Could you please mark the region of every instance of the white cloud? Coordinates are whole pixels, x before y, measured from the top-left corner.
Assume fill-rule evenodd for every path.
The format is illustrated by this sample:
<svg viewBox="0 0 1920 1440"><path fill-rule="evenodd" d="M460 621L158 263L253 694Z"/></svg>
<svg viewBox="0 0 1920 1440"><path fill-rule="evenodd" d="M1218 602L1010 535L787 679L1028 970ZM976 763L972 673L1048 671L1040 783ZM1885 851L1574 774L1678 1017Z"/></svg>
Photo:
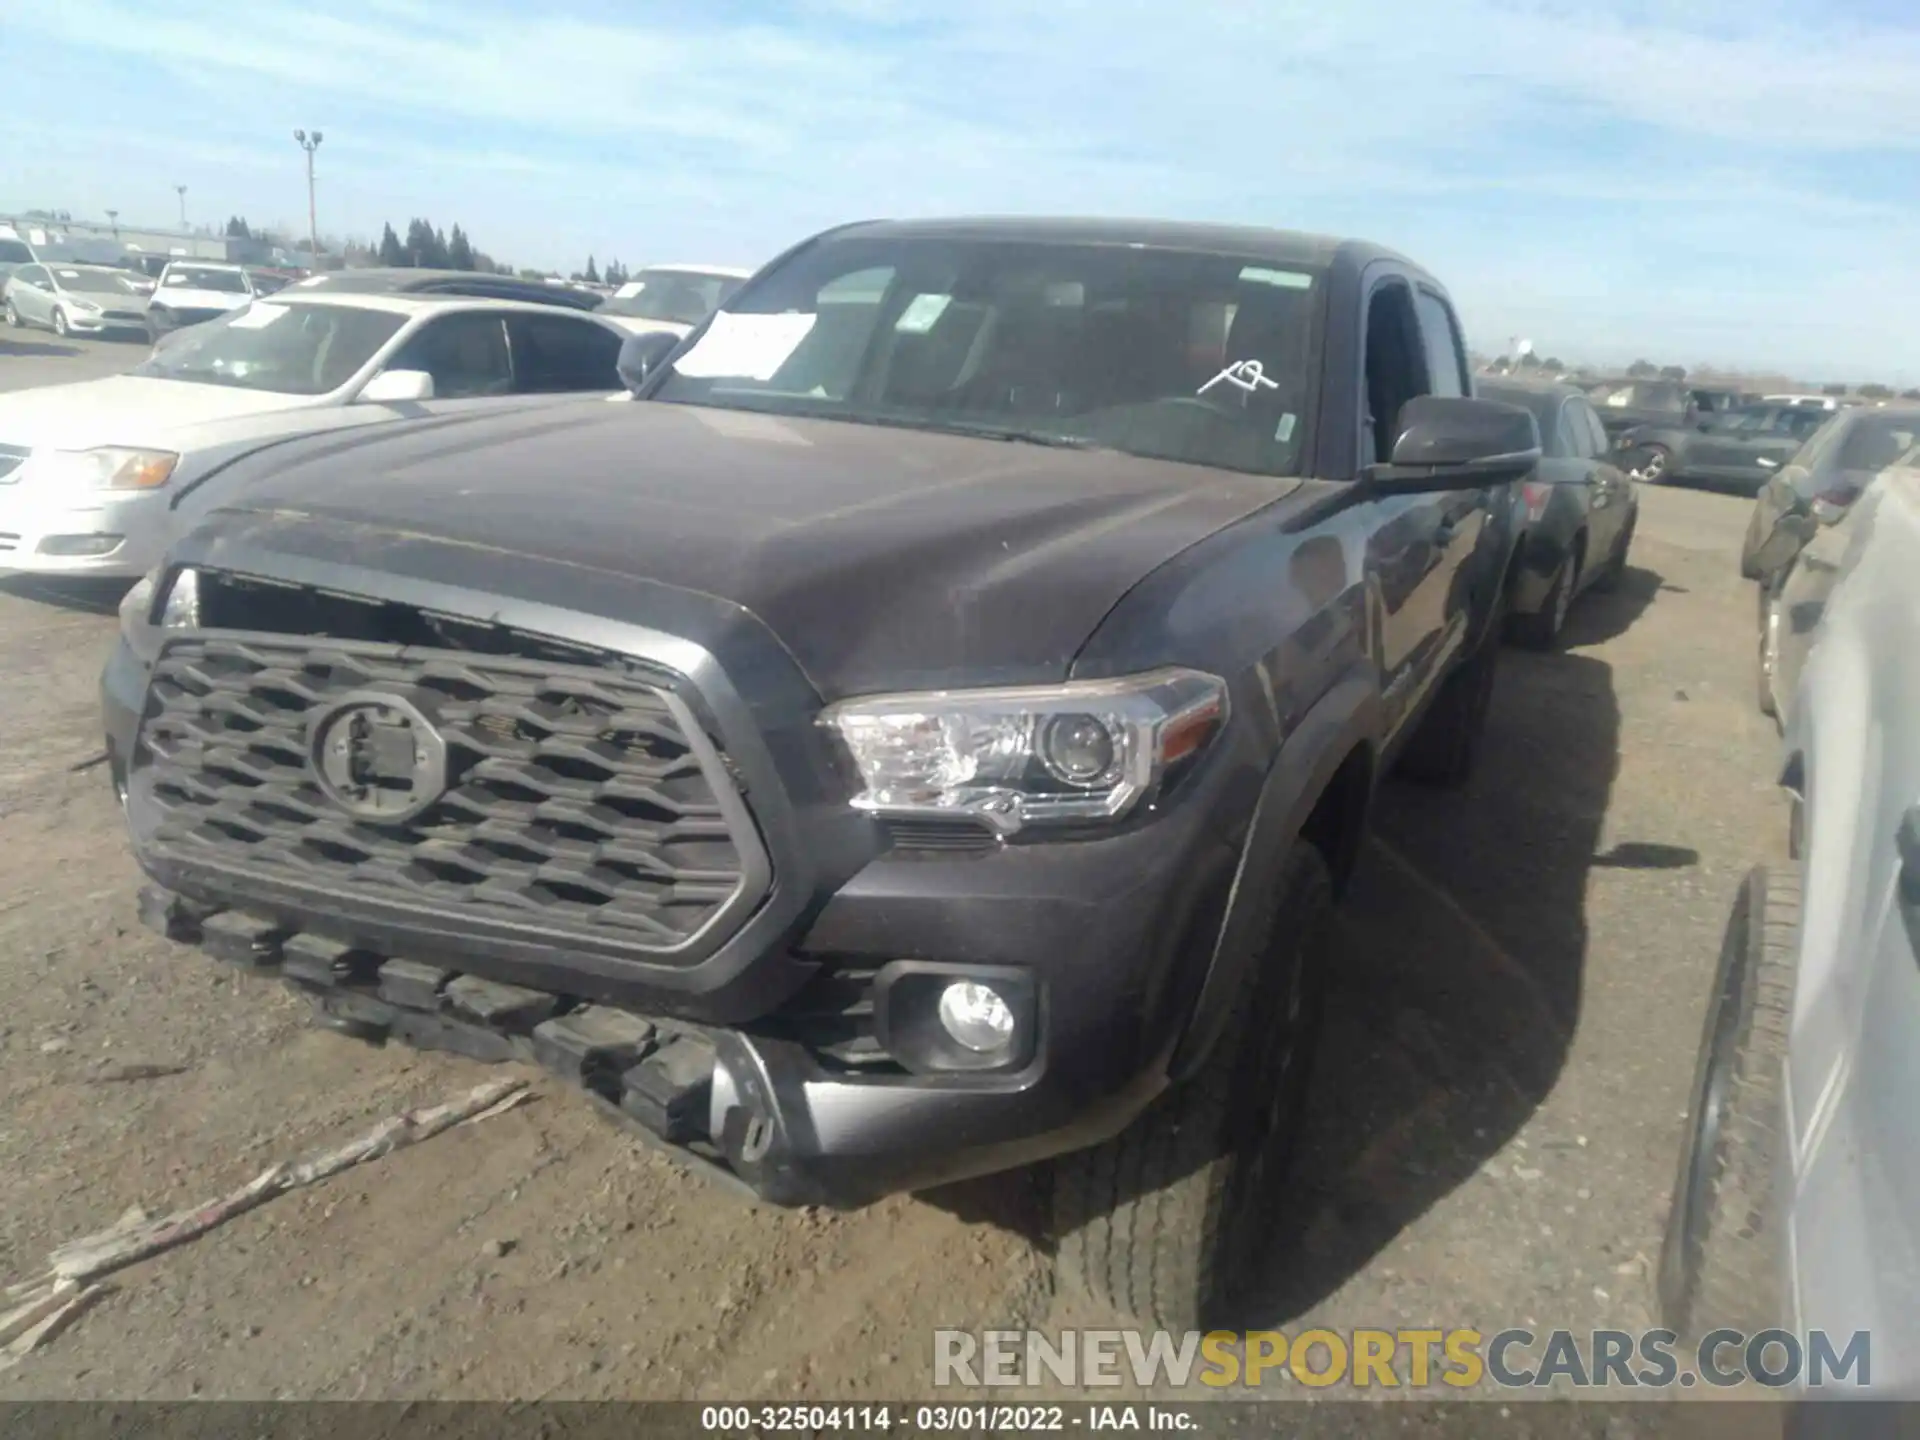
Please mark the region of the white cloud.
<svg viewBox="0 0 1920 1440"><path fill-rule="evenodd" d="M155 14L129 0L65 0L9 16L13 47L36 43L173 75L190 91L158 117L144 97L102 98L203 166L230 150L237 175L254 176L272 149L251 131L321 124L323 214L360 231L418 212L461 221L498 252L543 262L656 248L750 262L819 225L872 214L1045 210L1188 215L1311 228L1357 228L1426 259L1484 308L1490 322L1597 346L1629 324L1674 327L1678 343L1722 333L1708 318L1772 295L1766 319L1735 320L1752 344L1806 346L1821 324L1865 364L1899 363L1893 342L1814 301L1863 303L1858 274L1885 275L1904 304L1920 285L1901 269L1920 219L1920 26L1867 28L1808 1L1458 0L1435 6L1408 0L1214 0L891 3L887 0L803 0L775 22L730 19L690 4L601 19L556 6L541 14L406 0L326 8L263 0L239 22L225 1L187 0ZM287 141L285 190L272 203L305 208ZM72 175L87 144L72 134L58 146ZM223 211L251 204L240 184Z"/></svg>

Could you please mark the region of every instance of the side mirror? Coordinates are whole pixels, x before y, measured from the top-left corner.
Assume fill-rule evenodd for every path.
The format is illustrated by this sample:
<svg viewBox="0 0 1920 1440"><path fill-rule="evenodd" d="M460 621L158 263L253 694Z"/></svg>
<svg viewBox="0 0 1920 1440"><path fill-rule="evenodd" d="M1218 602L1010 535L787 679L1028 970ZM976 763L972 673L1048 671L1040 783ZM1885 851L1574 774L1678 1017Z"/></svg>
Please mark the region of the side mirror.
<svg viewBox="0 0 1920 1440"><path fill-rule="evenodd" d="M1765 540L1753 554L1753 567L1765 581L1775 579L1787 570L1817 532L1821 522L1805 512L1795 511L1781 516Z"/></svg>
<svg viewBox="0 0 1920 1440"><path fill-rule="evenodd" d="M1370 466L1363 478L1376 490L1393 493L1417 493L1455 489L1477 489L1521 479L1534 470L1543 455L1536 424L1528 409L1478 398L1422 396L1405 403L1399 418L1399 432L1389 464Z"/></svg>
<svg viewBox="0 0 1920 1440"><path fill-rule="evenodd" d="M679 346L683 337L663 330L631 334L622 343L617 362L618 376L631 394L638 394L641 387Z"/></svg>
<svg viewBox="0 0 1920 1440"><path fill-rule="evenodd" d="M357 397L360 402L389 404L426 401L434 398L435 390L433 379L426 371L396 369L381 372L368 381Z"/></svg>

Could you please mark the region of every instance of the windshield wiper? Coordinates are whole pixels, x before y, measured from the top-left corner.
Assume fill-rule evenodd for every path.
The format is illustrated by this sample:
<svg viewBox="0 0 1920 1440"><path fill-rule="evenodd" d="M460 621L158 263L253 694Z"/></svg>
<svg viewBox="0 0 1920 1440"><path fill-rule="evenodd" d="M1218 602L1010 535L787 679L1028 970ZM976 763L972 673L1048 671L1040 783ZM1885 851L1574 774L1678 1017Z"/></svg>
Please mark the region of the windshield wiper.
<svg viewBox="0 0 1920 1440"><path fill-rule="evenodd" d="M1022 443L1054 448L1089 450L1103 448L1099 443L1086 437L1002 427L941 423L927 424L923 423L915 427L966 436L1012 443Z"/></svg>

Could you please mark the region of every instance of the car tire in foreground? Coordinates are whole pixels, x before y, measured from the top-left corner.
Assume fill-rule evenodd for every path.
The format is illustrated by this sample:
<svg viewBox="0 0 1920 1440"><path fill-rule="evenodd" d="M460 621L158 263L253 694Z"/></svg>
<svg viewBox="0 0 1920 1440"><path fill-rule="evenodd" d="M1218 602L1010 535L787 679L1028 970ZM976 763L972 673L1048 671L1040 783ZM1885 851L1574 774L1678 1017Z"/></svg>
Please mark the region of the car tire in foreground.
<svg viewBox="0 0 1920 1440"><path fill-rule="evenodd" d="M1317 1035L1333 922L1333 892L1328 865L1314 845L1296 840L1272 884L1275 899L1263 957L1249 970L1229 1026L1198 1073L1162 1096L1122 1134L1096 1147L1063 1157L1052 1167L1053 1217L1060 1280L1123 1314L1177 1332L1234 1324L1273 1231L1276 1201L1297 1143Z"/></svg>
<svg viewBox="0 0 1920 1440"><path fill-rule="evenodd" d="M1664 1325L1687 1339L1721 1326L1754 1333L1778 1324L1784 1307L1773 1188L1778 1144L1783 1143L1784 1064L1790 1027L1802 889L1799 865L1791 862L1777 867L1755 867L1744 880L1727 926L1706 1015L1681 1157L1661 1255L1658 1287Z"/></svg>
<svg viewBox="0 0 1920 1440"><path fill-rule="evenodd" d="M1589 585L1597 592L1606 593L1617 589L1626 572L1637 520L1637 511L1629 515L1617 539L1614 552L1602 569L1595 574Z"/></svg>
<svg viewBox="0 0 1920 1440"><path fill-rule="evenodd" d="M1576 537L1548 594L1537 612L1517 614L1510 618L1509 627L1514 639L1528 648L1543 650L1550 649L1556 644L1564 627L1579 587L1584 555L1584 535Z"/></svg>
<svg viewBox="0 0 1920 1440"><path fill-rule="evenodd" d="M1778 719L1778 710L1773 688L1779 660L1780 628L1783 622L1779 600L1770 587L1764 584L1759 587L1759 629L1756 660L1756 703L1761 715Z"/></svg>

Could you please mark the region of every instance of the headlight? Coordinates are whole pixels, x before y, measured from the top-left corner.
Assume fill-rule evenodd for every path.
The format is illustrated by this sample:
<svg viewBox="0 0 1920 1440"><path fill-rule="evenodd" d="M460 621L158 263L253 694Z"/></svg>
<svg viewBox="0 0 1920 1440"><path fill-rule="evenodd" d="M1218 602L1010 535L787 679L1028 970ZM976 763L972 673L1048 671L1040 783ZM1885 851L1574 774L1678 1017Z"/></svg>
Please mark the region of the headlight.
<svg viewBox="0 0 1920 1440"><path fill-rule="evenodd" d="M200 611L197 570L185 568L176 573L163 601L158 624L164 629L198 629L200 624Z"/></svg>
<svg viewBox="0 0 1920 1440"><path fill-rule="evenodd" d="M173 452L115 447L101 447L82 451L59 450L36 453L32 460L33 478L39 482L107 490L148 490L165 485L181 458Z"/></svg>
<svg viewBox="0 0 1920 1440"><path fill-rule="evenodd" d="M149 625L155 593L164 567L158 567L139 580L127 593L120 602L119 615L123 631L139 629Z"/></svg>
<svg viewBox="0 0 1920 1440"><path fill-rule="evenodd" d="M101 309L97 303L78 298L72 298L69 302L74 309L91 313L97 312Z"/></svg>
<svg viewBox="0 0 1920 1440"><path fill-rule="evenodd" d="M1168 771L1201 750L1226 720L1226 687L1219 678L1190 670L1168 669L1130 677L1040 687L918 693L853 700L828 707L821 719L843 737L862 776L863 789L853 800L854 807L890 817L972 815L1006 836L1030 824L1116 819L1158 790Z"/></svg>

